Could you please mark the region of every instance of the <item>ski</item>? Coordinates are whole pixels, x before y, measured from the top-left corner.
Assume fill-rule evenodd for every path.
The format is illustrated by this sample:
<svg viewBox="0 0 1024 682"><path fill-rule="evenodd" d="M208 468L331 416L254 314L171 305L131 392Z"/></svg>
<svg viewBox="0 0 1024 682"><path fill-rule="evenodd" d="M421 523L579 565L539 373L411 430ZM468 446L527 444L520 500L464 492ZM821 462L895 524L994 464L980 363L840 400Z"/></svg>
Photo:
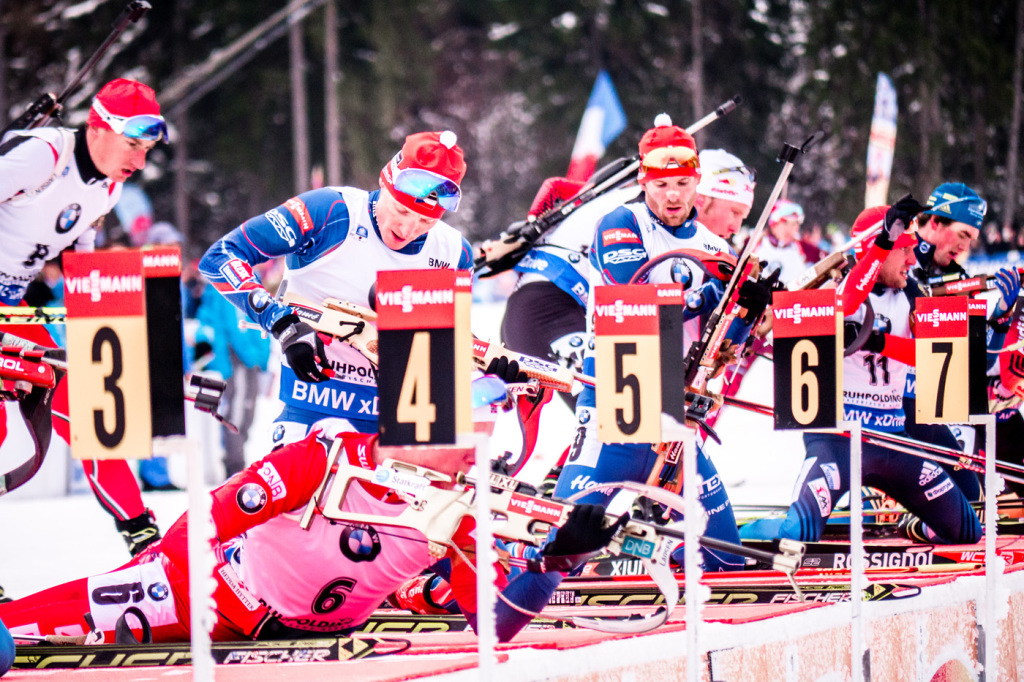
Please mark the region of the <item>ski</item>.
<svg viewBox="0 0 1024 682"><path fill-rule="evenodd" d="M810 582L798 581L803 599L795 593L787 582L765 583L707 584L711 594L705 602L709 605L765 604L812 602L850 602L850 575L846 574L839 579ZM588 607L599 606L630 606L634 607L657 606L664 603L664 598L653 583L638 582L624 583L612 581L577 584L566 582L552 597L548 605ZM921 586L899 579L872 581L865 591L864 600L875 601L909 598L920 594ZM681 596L680 603L685 603Z"/></svg>
<svg viewBox="0 0 1024 682"><path fill-rule="evenodd" d="M423 634L436 634L450 632L473 632L472 627L462 615L421 615L398 609L379 609L353 634L362 635ZM571 628L576 627L570 622L554 618L542 617L534 618L525 629L535 629Z"/></svg>
<svg viewBox="0 0 1024 682"><path fill-rule="evenodd" d="M410 646L409 641L371 637L340 637L264 642L213 642L212 655L218 665L243 665L267 663L299 663L355 660L403 652ZM47 669L124 668L150 666L163 667L191 665L190 643L124 645L112 644L60 646L44 644L18 646L13 667L17 669Z"/></svg>

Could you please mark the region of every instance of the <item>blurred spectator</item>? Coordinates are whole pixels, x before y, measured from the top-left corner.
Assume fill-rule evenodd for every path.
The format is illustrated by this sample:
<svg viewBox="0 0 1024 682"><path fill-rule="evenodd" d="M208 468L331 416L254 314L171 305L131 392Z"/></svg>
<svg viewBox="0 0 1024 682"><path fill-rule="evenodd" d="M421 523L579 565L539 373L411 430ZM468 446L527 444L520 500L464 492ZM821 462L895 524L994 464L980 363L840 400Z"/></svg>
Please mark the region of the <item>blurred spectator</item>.
<svg viewBox="0 0 1024 682"><path fill-rule="evenodd" d="M29 284L24 296L24 304L34 307L64 307L64 281L60 256L45 263L43 268L33 281ZM45 325L53 340L61 347L66 347L66 326L62 323Z"/></svg>
<svg viewBox="0 0 1024 682"><path fill-rule="evenodd" d="M986 226L981 237L979 246L988 254L995 254L1010 248L1010 245L1005 244L1002 240L999 227L995 221L991 221Z"/></svg>
<svg viewBox="0 0 1024 682"><path fill-rule="evenodd" d="M181 244L183 240L181 234L171 223L164 221L159 221L149 227L146 237L146 244L153 245Z"/></svg>
<svg viewBox="0 0 1024 682"><path fill-rule="evenodd" d="M248 318L212 287L206 286L203 291L197 313L200 324L196 339L196 363L202 363L206 372L219 374L228 384L221 400L220 414L239 429L236 434L225 426L221 426L224 451L225 476L229 477L246 468L244 449L254 417L261 375L267 368L270 352L270 338L259 330L241 329L239 323Z"/></svg>

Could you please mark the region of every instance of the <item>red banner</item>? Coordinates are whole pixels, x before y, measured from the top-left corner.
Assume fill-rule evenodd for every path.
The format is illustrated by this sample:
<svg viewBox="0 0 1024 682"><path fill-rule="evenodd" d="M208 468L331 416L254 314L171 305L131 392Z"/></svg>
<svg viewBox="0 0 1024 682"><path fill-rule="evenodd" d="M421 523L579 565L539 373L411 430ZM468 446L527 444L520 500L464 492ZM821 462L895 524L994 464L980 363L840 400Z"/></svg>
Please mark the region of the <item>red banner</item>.
<svg viewBox="0 0 1024 682"><path fill-rule="evenodd" d="M656 289L648 285L626 285L612 286L606 285L595 287L595 334L603 336L643 335L655 335L659 334L658 297Z"/></svg>
<svg viewBox="0 0 1024 682"><path fill-rule="evenodd" d="M65 302L69 317L145 316L145 293L143 281L143 253L136 249L125 250L88 253L67 252L63 257L63 266L65 278Z"/></svg>
<svg viewBox="0 0 1024 682"><path fill-rule="evenodd" d="M916 338L949 338L964 337L968 336L969 299L962 297L945 297L917 298L914 314Z"/></svg>
<svg viewBox="0 0 1024 682"><path fill-rule="evenodd" d="M142 249L143 258L142 259L144 277L170 277L179 276L181 272L181 254L179 245L163 245L159 246L147 246Z"/></svg>
<svg viewBox="0 0 1024 682"><path fill-rule="evenodd" d="M835 335L837 327L836 323L837 305L835 289L819 289L790 292L784 291L776 292L772 298L773 334L778 338Z"/></svg>
<svg viewBox="0 0 1024 682"><path fill-rule="evenodd" d="M452 328L455 322L454 290L456 285L457 275L455 270L440 269L434 270L383 271L378 273L376 296L376 308L378 315L378 329L429 329Z"/></svg>

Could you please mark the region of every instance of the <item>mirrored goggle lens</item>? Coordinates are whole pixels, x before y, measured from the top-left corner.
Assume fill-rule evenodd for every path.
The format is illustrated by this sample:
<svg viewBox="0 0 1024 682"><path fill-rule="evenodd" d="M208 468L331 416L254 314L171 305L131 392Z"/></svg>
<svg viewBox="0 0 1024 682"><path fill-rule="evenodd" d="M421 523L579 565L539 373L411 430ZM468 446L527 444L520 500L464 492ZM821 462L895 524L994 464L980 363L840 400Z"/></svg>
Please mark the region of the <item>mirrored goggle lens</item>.
<svg viewBox="0 0 1024 682"><path fill-rule="evenodd" d="M688 147L662 147L649 151L642 161L643 166L651 169L688 168L694 169L699 167L699 160L695 151Z"/></svg>
<svg viewBox="0 0 1024 682"><path fill-rule="evenodd" d="M125 121L123 135L130 138L159 141L168 139L168 131L165 121L160 117L148 115L132 116Z"/></svg>
<svg viewBox="0 0 1024 682"><path fill-rule="evenodd" d="M499 378L493 375L485 375L472 381L472 393L471 404L474 409L506 400L506 384Z"/></svg>
<svg viewBox="0 0 1024 682"><path fill-rule="evenodd" d="M756 170L745 165L735 167L723 168L712 172L713 175L718 174L732 172L738 172L743 173L752 184L756 182Z"/></svg>
<svg viewBox="0 0 1024 682"><path fill-rule="evenodd" d="M395 189L424 202L438 204L446 210L456 211L461 197L461 192L459 186L448 178L433 172L421 169L402 169L394 176L394 185Z"/></svg>

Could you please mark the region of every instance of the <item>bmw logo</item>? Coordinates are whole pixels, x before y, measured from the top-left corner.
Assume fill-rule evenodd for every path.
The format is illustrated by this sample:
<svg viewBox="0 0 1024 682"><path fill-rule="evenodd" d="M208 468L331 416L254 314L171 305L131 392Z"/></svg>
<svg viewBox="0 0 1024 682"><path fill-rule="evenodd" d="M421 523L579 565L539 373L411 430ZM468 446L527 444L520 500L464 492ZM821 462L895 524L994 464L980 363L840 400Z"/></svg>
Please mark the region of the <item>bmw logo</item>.
<svg viewBox="0 0 1024 682"><path fill-rule="evenodd" d="M267 502L267 496L265 491L259 484L253 483L247 483L238 489L236 496L236 500L239 507L242 512L248 514L254 514L263 509Z"/></svg>
<svg viewBox="0 0 1024 682"><path fill-rule="evenodd" d="M170 591L167 585L163 583L154 583L148 587L147 592L151 599L155 601L161 601L169 597Z"/></svg>
<svg viewBox="0 0 1024 682"><path fill-rule="evenodd" d="M586 424L591 420L591 415L589 410L583 410L579 415L578 420L580 424Z"/></svg>
<svg viewBox="0 0 1024 682"><path fill-rule="evenodd" d="M272 437L273 442L276 443L282 441L285 435L285 428L283 424L278 424L274 429Z"/></svg>
<svg viewBox="0 0 1024 682"><path fill-rule="evenodd" d="M64 209L58 217L55 229L58 234L63 234L68 232L74 228L81 216L82 210L81 206L76 203L68 206Z"/></svg>
<svg viewBox="0 0 1024 682"><path fill-rule="evenodd" d="M581 259L581 258L580 254L576 253L572 253L570 254L569 255L569 261L574 264L579 263Z"/></svg>
<svg viewBox="0 0 1024 682"><path fill-rule="evenodd" d="M342 532L339 541L339 546L343 555L352 562L364 562L373 560L380 554L381 546L378 533L370 526L360 524L346 527Z"/></svg>

